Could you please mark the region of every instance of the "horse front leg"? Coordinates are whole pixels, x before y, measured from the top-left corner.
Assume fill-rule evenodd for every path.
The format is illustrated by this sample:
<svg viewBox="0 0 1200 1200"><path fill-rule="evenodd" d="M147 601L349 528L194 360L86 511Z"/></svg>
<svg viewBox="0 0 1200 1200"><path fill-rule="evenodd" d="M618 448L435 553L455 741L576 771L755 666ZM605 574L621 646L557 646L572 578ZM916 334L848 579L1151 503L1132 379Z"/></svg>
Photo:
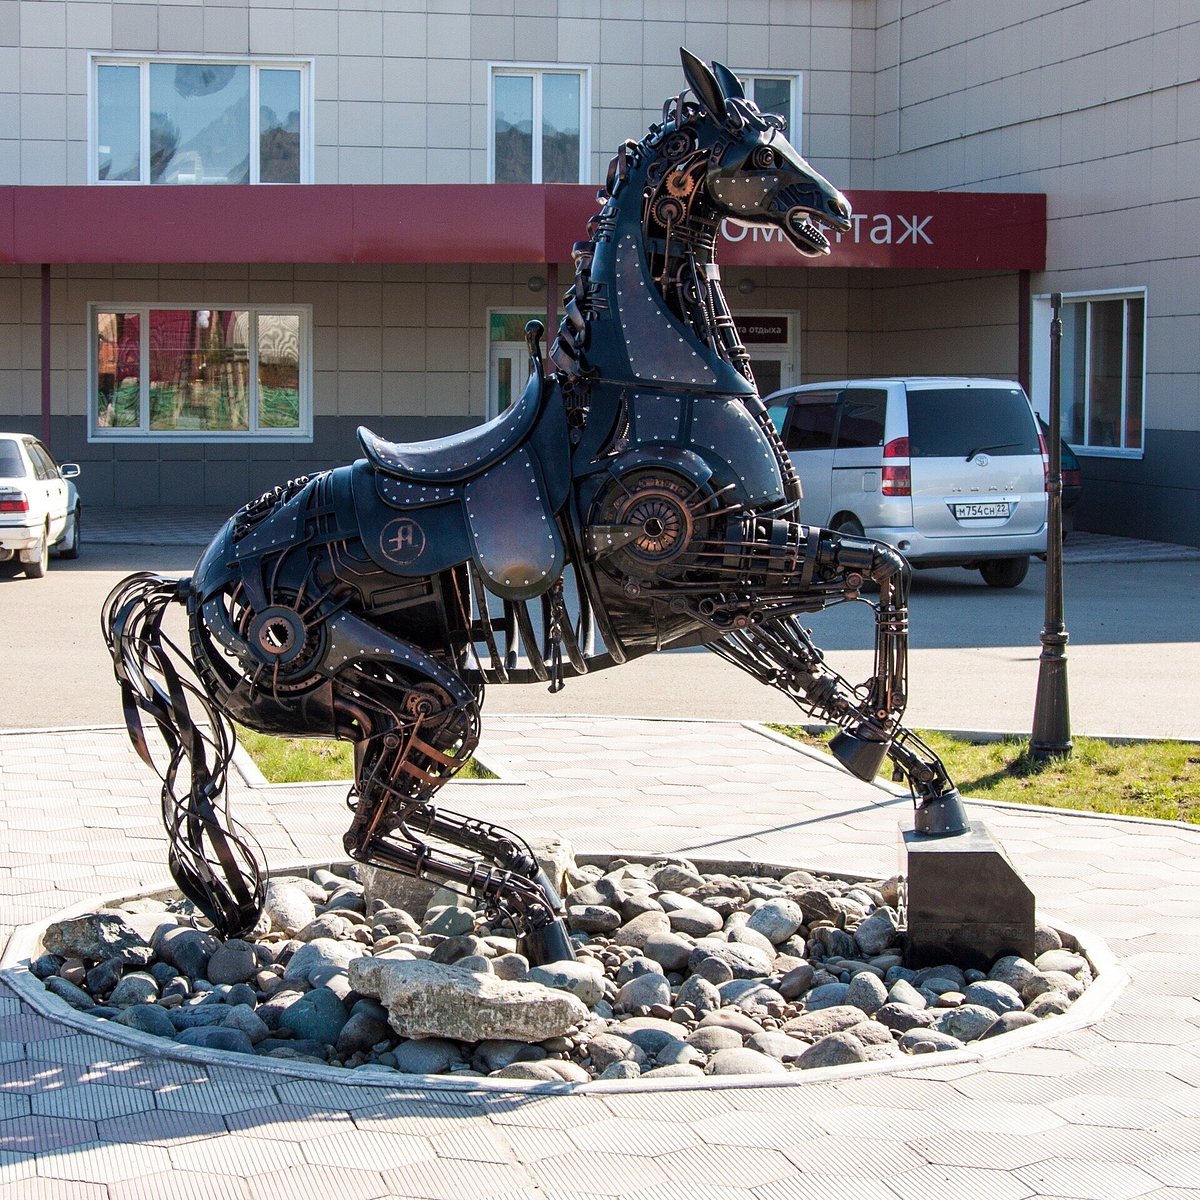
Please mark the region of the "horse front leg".
<svg viewBox="0 0 1200 1200"><path fill-rule="evenodd" d="M875 618L875 659L873 676L864 684L856 687L825 663L824 656L796 614L770 615L733 631L708 648L761 681L783 692L807 713L840 729L830 742L830 751L851 773L868 782L874 779L885 757L892 759L897 775L907 781L915 801L915 830L930 837L965 833L969 827L960 796L939 756L900 721L907 701L908 592L911 570L903 556L887 544L812 527L800 527L804 539L805 586L819 587L821 608L840 587L843 599L859 598L860 589L868 579L879 585L879 600L872 606Z"/></svg>

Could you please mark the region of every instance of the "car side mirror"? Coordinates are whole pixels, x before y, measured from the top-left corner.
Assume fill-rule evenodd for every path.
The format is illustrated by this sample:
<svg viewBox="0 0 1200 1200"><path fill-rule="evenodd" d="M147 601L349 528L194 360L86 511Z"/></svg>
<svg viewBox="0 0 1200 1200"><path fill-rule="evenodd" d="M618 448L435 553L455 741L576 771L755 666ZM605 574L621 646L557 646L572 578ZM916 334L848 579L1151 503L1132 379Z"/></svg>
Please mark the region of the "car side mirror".
<svg viewBox="0 0 1200 1200"><path fill-rule="evenodd" d="M60 464L59 473L63 479L72 479L80 476L81 470L78 464L70 463Z"/></svg>

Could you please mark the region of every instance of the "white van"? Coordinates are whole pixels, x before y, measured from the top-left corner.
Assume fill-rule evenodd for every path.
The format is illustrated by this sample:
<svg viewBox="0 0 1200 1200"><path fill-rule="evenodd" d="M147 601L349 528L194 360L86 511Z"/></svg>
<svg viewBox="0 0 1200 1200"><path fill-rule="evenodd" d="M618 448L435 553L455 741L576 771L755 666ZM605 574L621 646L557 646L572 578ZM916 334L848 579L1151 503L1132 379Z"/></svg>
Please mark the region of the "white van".
<svg viewBox="0 0 1200 1200"><path fill-rule="evenodd" d="M804 488L803 521L873 538L897 546L916 567L957 565L977 569L990 587L1015 588L1027 575L1030 555L1044 556L1047 547L1046 448L1028 398L1019 384L1009 380L957 377L916 377L855 380L805 385L776 392L765 400Z"/></svg>

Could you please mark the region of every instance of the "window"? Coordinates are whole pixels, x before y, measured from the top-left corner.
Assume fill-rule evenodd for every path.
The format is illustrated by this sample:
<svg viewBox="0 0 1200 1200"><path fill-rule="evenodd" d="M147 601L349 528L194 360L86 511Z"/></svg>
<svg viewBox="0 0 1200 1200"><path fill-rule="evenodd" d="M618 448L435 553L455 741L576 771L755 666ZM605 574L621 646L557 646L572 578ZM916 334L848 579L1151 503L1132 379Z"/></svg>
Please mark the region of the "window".
<svg viewBox="0 0 1200 1200"><path fill-rule="evenodd" d="M787 428L785 445L788 451L821 450L832 450L839 392L824 393L808 393L792 407L790 423Z"/></svg>
<svg viewBox="0 0 1200 1200"><path fill-rule="evenodd" d="M1024 392L1020 389L974 388L911 388L906 391L910 452L912 458L956 458L969 462L978 452L986 452L991 458L1038 455L1039 451L1038 437Z"/></svg>
<svg viewBox="0 0 1200 1200"><path fill-rule="evenodd" d="M1089 296L1065 296L1062 312L1063 334L1061 349L1061 435L1073 447L1104 451L1142 451L1143 443L1145 292L1130 294L1104 294Z"/></svg>
<svg viewBox="0 0 1200 1200"><path fill-rule="evenodd" d="M518 65L492 66L489 170L492 183L585 183L588 148L589 73L586 68L546 68Z"/></svg>
<svg viewBox="0 0 1200 1200"><path fill-rule="evenodd" d="M312 147L308 62L277 60L134 58L119 56L92 57L92 99L89 180L106 184L242 184L311 182Z"/></svg>
<svg viewBox="0 0 1200 1200"><path fill-rule="evenodd" d="M96 439L149 437L187 440L255 437L261 439L311 438L310 364L311 352L311 311L305 306L232 306L224 308L181 308L153 305L92 305L90 320L92 343L91 436Z"/></svg>
<svg viewBox="0 0 1200 1200"><path fill-rule="evenodd" d="M800 122L801 110L800 103L801 77L799 73L783 73L739 72L747 98L752 99L761 112L780 114L785 118L787 138L793 146L799 149L801 138Z"/></svg>
<svg viewBox="0 0 1200 1200"><path fill-rule="evenodd" d="M850 389L843 393L841 414L837 435L837 448L842 449L879 447L883 445L884 420L887 400L887 391L878 389Z"/></svg>

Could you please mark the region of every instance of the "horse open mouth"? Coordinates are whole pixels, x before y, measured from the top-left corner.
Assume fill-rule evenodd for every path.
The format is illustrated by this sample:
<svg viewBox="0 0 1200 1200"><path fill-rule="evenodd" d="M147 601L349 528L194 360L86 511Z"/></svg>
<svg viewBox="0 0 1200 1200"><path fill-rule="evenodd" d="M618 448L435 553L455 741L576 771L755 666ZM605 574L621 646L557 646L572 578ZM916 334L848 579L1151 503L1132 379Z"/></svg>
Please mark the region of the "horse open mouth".
<svg viewBox="0 0 1200 1200"><path fill-rule="evenodd" d="M814 221L810 219L811 210L800 207L794 207L787 212L782 227L784 234L797 250L808 257L829 254L831 250L830 241Z"/></svg>

